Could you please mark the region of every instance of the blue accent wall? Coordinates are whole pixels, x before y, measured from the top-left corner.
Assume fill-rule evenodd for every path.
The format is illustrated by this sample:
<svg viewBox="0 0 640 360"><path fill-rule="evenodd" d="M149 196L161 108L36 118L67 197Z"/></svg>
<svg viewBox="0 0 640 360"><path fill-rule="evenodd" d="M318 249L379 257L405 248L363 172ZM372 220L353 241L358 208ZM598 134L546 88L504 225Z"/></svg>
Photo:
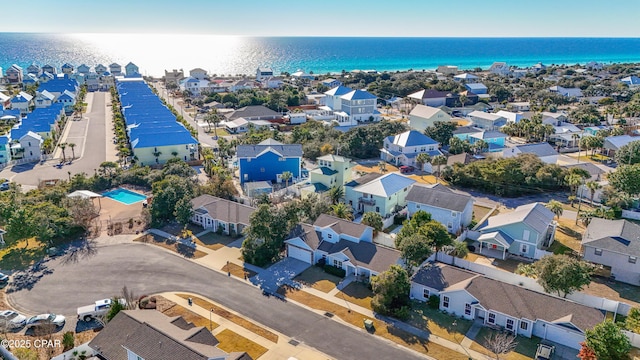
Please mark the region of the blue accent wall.
<svg viewBox="0 0 640 360"><path fill-rule="evenodd" d="M241 183L253 181L277 181L277 175L287 171L291 172L294 177L300 177L301 158L299 157L285 158L283 162L279 160L280 156L274 153L269 151L255 158L239 158L239 173ZM247 175L245 180L245 174Z"/></svg>

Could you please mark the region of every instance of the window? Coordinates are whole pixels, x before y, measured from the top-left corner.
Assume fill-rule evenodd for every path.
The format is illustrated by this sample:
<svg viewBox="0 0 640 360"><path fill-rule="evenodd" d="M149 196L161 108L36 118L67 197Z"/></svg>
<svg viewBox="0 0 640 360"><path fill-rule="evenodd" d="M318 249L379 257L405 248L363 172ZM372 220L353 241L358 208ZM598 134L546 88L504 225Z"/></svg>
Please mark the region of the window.
<svg viewBox="0 0 640 360"><path fill-rule="evenodd" d="M251 160L253 159L249 158L248 157L247 162L251 162Z"/></svg>
<svg viewBox="0 0 640 360"><path fill-rule="evenodd" d="M496 319L496 315L493 313L489 313L488 318L488 322L491 324L495 324Z"/></svg>
<svg viewBox="0 0 640 360"><path fill-rule="evenodd" d="M457 212L453 211L451 213L451 217L456 217L457 216Z"/></svg>
<svg viewBox="0 0 640 360"><path fill-rule="evenodd" d="M465 309L464 311L465 315L470 316L471 314L471 305L468 303L465 304Z"/></svg>
<svg viewBox="0 0 640 360"><path fill-rule="evenodd" d="M448 222L447 227L448 225L448 227L450 230L453 226L452 222Z"/></svg>
<svg viewBox="0 0 640 360"><path fill-rule="evenodd" d="M428 289L424 288L426 289L423 289L423 296L426 300L427 299L430 297L430 293Z"/></svg>
<svg viewBox="0 0 640 360"><path fill-rule="evenodd" d="M335 259L334 258L333 265L333 266L338 268L342 268L342 261Z"/></svg>
<svg viewBox="0 0 640 360"><path fill-rule="evenodd" d="M523 233L523 240L529 240L530 236L530 231L528 230L524 230Z"/></svg>
<svg viewBox="0 0 640 360"><path fill-rule="evenodd" d="M327 234L327 238L330 239L332 239L332 234L328 233L330 234Z"/></svg>
<svg viewBox="0 0 640 360"><path fill-rule="evenodd" d="M596 248L594 252L595 255L600 256L602 255L602 249L600 249Z"/></svg>
<svg viewBox="0 0 640 360"><path fill-rule="evenodd" d="M521 319L520 325L520 329L526 331L528 330L529 322L522 320Z"/></svg>
<svg viewBox="0 0 640 360"><path fill-rule="evenodd" d="M403 191L406 192L408 191L408 187L405 187Z"/></svg>
<svg viewBox="0 0 640 360"><path fill-rule="evenodd" d="M524 244L521 244L521 252L523 253L527 253L528 251L528 245Z"/></svg>
<svg viewBox="0 0 640 360"><path fill-rule="evenodd" d="M513 330L514 326L514 320L512 319L507 319L506 322L506 328L509 330Z"/></svg>
<svg viewBox="0 0 640 360"><path fill-rule="evenodd" d="M636 263L637 259L637 257L633 256L629 256L628 262L634 264Z"/></svg>
<svg viewBox="0 0 640 360"><path fill-rule="evenodd" d="M376 212L379 213L380 211L379 207L376 207Z"/></svg>
<svg viewBox="0 0 640 360"><path fill-rule="evenodd" d="M442 301L443 299L442 305L444 308L448 308L449 306L449 300L450 300L448 296L443 296Z"/></svg>
<svg viewBox="0 0 640 360"><path fill-rule="evenodd" d="M285 161L285 158L283 157L279 157L278 161Z"/></svg>

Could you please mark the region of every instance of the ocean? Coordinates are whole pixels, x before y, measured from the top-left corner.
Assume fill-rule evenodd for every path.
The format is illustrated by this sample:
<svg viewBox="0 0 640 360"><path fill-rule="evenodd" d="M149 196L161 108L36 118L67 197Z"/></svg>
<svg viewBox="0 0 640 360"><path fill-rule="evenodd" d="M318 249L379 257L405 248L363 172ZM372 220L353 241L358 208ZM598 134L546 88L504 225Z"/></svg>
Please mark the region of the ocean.
<svg viewBox="0 0 640 360"><path fill-rule="evenodd" d="M511 65L530 66L540 62L547 64L574 64L595 61L606 63L640 62L640 38L403 38L305 37L246 37L203 35L119 34L60 34L0 33L0 66L4 69L14 63L24 67L34 63L41 65L50 64L58 67L67 62L77 66L84 63L90 66L100 63L107 65L115 61L123 65L131 61L138 65L144 75L163 76L164 70L201 68L218 75L254 74L257 67L271 67L276 73L302 70L319 74L356 70L374 70L383 71L435 69L439 65L455 65L462 69L487 68L495 61L504 61Z"/></svg>

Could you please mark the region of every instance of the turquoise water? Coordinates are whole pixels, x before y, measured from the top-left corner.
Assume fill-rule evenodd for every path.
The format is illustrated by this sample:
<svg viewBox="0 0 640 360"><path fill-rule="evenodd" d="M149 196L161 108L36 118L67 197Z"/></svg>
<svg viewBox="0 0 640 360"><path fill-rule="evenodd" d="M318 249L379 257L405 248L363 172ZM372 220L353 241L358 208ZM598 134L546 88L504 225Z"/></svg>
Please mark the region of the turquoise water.
<svg viewBox="0 0 640 360"><path fill-rule="evenodd" d="M34 62L40 65L48 63L58 67L67 62L77 66L82 63L92 66L98 63L107 65L114 61L124 65L130 61L136 63L144 75L163 76L165 69L184 69L186 74L192 68L200 67L212 74L255 74L255 69L260 66L270 67L276 72L294 72L299 69L321 73L372 69L380 71L435 69L439 65L456 65L463 69L478 67L487 68L495 61L506 61L509 65L530 66L540 62L547 64L572 64L594 61L606 63L640 62L640 38L438 38L270 37L245 37L202 35L114 34L68 34L0 33L0 67L6 68L14 62L25 67Z"/></svg>
<svg viewBox="0 0 640 360"><path fill-rule="evenodd" d="M125 204L130 205L147 199L148 198L144 195L122 188L118 188L118 189L103 193L102 195Z"/></svg>

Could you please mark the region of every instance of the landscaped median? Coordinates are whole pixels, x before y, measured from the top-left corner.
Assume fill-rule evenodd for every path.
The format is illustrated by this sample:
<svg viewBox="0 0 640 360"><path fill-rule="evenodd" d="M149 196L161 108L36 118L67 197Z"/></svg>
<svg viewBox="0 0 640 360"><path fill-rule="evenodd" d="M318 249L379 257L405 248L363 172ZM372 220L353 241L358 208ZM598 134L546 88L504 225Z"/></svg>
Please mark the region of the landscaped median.
<svg viewBox="0 0 640 360"><path fill-rule="evenodd" d="M152 244L169 250L190 259L197 259L203 257L208 254L204 252L183 244L177 241L171 240L161 236L154 234L149 233L141 236L133 240L135 242L139 242Z"/></svg>
<svg viewBox="0 0 640 360"><path fill-rule="evenodd" d="M431 343L426 339L420 338L408 332L394 327L380 320L369 317L344 307L301 290L294 289L286 285L278 288L278 293L292 300L318 310L324 311L338 317L348 323L359 328L364 328L364 321L369 320L373 322L374 334L389 340L405 347L430 356L437 359L467 360L467 356L435 343Z"/></svg>

